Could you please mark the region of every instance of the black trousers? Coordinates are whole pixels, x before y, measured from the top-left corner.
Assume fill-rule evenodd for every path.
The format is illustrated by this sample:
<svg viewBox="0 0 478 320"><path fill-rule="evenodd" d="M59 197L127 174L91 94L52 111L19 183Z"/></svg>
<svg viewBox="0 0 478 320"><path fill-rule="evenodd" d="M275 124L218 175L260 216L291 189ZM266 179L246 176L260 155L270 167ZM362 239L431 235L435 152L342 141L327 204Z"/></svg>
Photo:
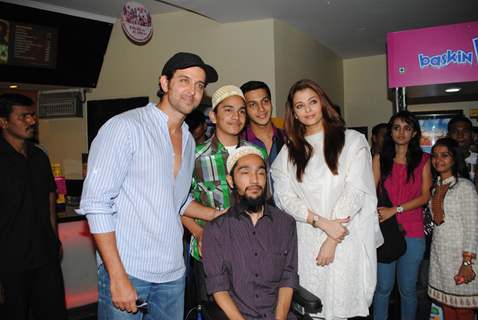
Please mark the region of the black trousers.
<svg viewBox="0 0 478 320"><path fill-rule="evenodd" d="M55 261L38 268L19 272L0 272L0 282L3 287L5 300L3 305L0 309L0 319L17 320L28 320L30 313L35 320L41 320L45 319L52 320L66 320L67 316L65 302L64 285L59 261Z"/></svg>

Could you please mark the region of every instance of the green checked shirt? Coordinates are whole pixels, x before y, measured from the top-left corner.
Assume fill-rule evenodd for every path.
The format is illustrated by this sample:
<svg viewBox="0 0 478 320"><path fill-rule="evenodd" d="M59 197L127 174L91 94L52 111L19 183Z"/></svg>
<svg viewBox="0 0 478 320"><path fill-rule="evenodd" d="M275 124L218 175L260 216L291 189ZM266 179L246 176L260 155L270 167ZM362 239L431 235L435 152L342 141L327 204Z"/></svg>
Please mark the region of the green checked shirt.
<svg viewBox="0 0 478 320"><path fill-rule="evenodd" d="M227 159L229 155L227 150L217 138L214 134L210 139L203 144L197 145L195 151L195 166L192 181L192 193L194 200L205 206L222 210L231 207L234 203L231 191L226 180L227 172L226 165ZM201 260L196 239L191 236L190 255L199 261ZM237 147L248 145L257 147L262 153L265 159L267 159L267 154L265 150L241 139ZM199 225L204 226L206 222L197 218L196 221Z"/></svg>

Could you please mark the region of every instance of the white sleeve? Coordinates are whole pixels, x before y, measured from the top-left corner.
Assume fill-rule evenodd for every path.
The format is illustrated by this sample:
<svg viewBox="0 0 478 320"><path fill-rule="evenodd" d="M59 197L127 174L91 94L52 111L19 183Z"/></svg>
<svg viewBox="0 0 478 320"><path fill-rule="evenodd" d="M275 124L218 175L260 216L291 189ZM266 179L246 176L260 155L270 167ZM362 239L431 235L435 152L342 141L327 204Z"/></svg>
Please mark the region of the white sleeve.
<svg viewBox="0 0 478 320"><path fill-rule="evenodd" d="M478 221L478 197L477 193L473 184L468 181L462 181L463 186L462 190L459 195L458 204L459 210L461 214L462 233L463 239L464 251L471 252L476 254L478 245L478 232L476 232Z"/></svg>
<svg viewBox="0 0 478 320"><path fill-rule="evenodd" d="M272 165L271 171L271 175L274 185L274 200L277 207L283 210L295 218L298 222L306 222L308 212L308 208L304 202L297 194L293 187L293 183L295 180L295 170L290 170L288 163L288 149L284 146Z"/></svg>
<svg viewBox="0 0 478 320"><path fill-rule="evenodd" d="M128 172L132 158L133 151L130 134L130 129L128 123L116 118L111 119L100 129L91 146L88 161L88 173L85 180L81 198L80 207L77 211L77 214L86 215L90 228L91 233L103 233L115 231L115 220L113 217L116 213L114 202L119 193L125 178Z"/></svg>
<svg viewBox="0 0 478 320"><path fill-rule="evenodd" d="M365 204L365 201L372 199L376 200L376 195L372 169L372 162L371 155L368 143L363 135L353 132L349 132L348 137L352 140L346 155L347 157L344 168L345 172L345 184L333 210L333 218L339 218L352 217L356 214L361 211ZM375 202L374 207L377 207ZM370 198L366 196L371 196Z"/></svg>
<svg viewBox="0 0 478 320"><path fill-rule="evenodd" d="M363 205L366 193L356 188L351 184L346 184L333 210L333 217L338 218L352 217L358 212L359 212Z"/></svg>

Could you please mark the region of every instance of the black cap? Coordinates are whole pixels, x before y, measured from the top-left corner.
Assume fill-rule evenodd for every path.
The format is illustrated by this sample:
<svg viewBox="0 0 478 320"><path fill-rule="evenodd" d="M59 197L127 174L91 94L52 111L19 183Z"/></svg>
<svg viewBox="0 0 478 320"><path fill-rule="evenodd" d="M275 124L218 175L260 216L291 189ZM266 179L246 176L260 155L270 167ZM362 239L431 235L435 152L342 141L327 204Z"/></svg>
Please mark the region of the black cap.
<svg viewBox="0 0 478 320"><path fill-rule="evenodd" d="M215 69L209 65L205 64L201 58L197 55L192 53L184 52L177 53L168 60L164 66L161 75L165 75L168 74L172 75L176 70L181 69L185 69L191 67L200 67L205 71L206 75L206 83L215 83L218 79L218 75Z"/></svg>

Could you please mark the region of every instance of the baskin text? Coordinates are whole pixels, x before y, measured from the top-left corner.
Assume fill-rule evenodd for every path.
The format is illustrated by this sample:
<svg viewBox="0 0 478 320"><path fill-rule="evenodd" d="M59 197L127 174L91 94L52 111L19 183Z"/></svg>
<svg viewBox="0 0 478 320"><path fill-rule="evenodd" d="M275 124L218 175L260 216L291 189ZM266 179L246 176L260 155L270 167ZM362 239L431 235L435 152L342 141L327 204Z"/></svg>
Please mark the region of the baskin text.
<svg viewBox="0 0 478 320"><path fill-rule="evenodd" d="M417 55L420 69L424 69L429 67L438 68L442 68L447 66L451 64L464 64L473 65L473 51L468 52L461 50L452 50L448 49L447 51L441 54L430 56L421 53ZM478 38L474 39L475 51L478 44Z"/></svg>

